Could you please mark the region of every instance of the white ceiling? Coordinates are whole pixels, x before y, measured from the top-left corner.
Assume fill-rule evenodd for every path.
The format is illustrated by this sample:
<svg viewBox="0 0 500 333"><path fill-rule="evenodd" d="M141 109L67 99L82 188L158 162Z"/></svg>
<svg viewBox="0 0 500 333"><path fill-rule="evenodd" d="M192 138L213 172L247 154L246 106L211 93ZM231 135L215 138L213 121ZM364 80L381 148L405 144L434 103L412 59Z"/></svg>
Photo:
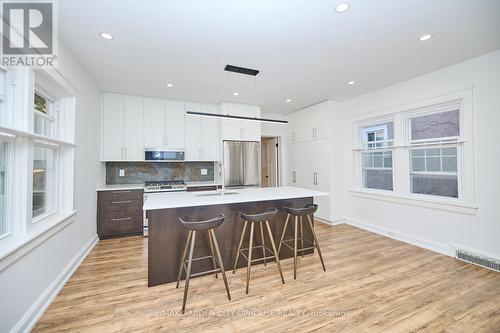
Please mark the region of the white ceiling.
<svg viewBox="0 0 500 333"><path fill-rule="evenodd" d="M500 0L350 0L351 8L343 14L335 13L335 5L340 1L322 0L172 0L168 1L156 0L65 0L59 1L60 15L60 34L66 44L93 77L101 90L194 101L214 103L225 101L260 104L267 113L287 113L327 99L344 100L391 85L500 48ZM262 70L256 79L226 74L223 69L228 64ZM419 42L416 38L425 33L431 33L435 36L427 42ZM111 42L99 37L99 32L110 32L115 38ZM357 83L351 87L345 83L354 79ZM175 84L173 88L166 88L167 81ZM240 96L232 96L236 90ZM284 103L288 97L292 103Z"/></svg>

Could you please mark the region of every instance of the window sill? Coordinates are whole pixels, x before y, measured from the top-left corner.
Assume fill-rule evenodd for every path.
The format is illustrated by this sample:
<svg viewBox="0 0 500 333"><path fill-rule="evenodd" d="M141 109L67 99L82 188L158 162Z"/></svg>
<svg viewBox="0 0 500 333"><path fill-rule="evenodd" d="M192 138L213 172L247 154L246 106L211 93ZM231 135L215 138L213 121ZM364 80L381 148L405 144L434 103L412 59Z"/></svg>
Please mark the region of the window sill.
<svg viewBox="0 0 500 333"><path fill-rule="evenodd" d="M348 191L353 197L364 198L366 199L379 200L401 204L429 208L470 215L475 215L478 208L477 206L455 199L451 199L441 198L433 196L431 197L413 194L411 195L378 190L360 189L353 189Z"/></svg>
<svg viewBox="0 0 500 333"><path fill-rule="evenodd" d="M76 218L77 212L76 210L68 213L59 213L48 216L44 222L44 229L38 231L26 234L17 238L12 233L0 241L0 272L43 243L52 236L74 221Z"/></svg>

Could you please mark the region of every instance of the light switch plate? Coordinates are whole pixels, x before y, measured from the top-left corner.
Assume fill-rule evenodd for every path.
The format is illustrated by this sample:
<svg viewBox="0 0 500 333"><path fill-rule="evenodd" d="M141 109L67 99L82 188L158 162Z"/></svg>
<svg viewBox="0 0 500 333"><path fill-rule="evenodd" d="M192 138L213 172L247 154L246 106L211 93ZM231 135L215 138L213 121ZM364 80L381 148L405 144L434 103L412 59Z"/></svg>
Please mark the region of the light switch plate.
<svg viewBox="0 0 500 333"><path fill-rule="evenodd" d="M201 176L202 175L207 175L208 171L207 169L200 169Z"/></svg>
<svg viewBox="0 0 500 333"><path fill-rule="evenodd" d="M125 170L123 169L119 169L119 176L121 177L125 176Z"/></svg>

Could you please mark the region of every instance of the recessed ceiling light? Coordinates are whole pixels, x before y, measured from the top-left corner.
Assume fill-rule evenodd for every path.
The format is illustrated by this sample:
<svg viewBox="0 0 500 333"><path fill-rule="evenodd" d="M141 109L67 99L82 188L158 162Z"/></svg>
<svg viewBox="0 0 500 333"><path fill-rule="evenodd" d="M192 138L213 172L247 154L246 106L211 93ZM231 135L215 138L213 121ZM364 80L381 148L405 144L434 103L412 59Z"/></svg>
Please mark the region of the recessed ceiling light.
<svg viewBox="0 0 500 333"><path fill-rule="evenodd" d="M103 39L112 40L113 38L114 37L110 34L105 32L101 32L100 35Z"/></svg>
<svg viewBox="0 0 500 333"><path fill-rule="evenodd" d="M354 85L355 83L355 81L350 81L349 80L348 85Z"/></svg>
<svg viewBox="0 0 500 333"><path fill-rule="evenodd" d="M350 6L351 5L347 2L341 2L336 5L335 9L337 13L342 13L348 10Z"/></svg>
<svg viewBox="0 0 500 333"><path fill-rule="evenodd" d="M285 101L286 103L290 103L291 101L291 99L286 99Z"/></svg>
<svg viewBox="0 0 500 333"><path fill-rule="evenodd" d="M233 94L234 96L238 96L240 94L238 92L234 92Z"/></svg>
<svg viewBox="0 0 500 333"><path fill-rule="evenodd" d="M419 41L424 41L428 40L434 36L431 34L425 34L419 37Z"/></svg>
<svg viewBox="0 0 500 333"><path fill-rule="evenodd" d="M166 86L168 87L172 87L175 86L171 83L167 83Z"/></svg>

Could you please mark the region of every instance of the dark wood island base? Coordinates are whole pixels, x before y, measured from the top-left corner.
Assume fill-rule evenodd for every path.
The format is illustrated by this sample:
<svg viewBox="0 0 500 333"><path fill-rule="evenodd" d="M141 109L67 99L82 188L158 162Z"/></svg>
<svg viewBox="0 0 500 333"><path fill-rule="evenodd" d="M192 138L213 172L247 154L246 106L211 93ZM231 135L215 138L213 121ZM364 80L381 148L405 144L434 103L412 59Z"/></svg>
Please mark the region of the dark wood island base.
<svg viewBox="0 0 500 333"><path fill-rule="evenodd" d="M188 231L182 227L178 219L181 218L187 221L199 221L213 218L222 213L225 217L224 223L219 227L215 231L225 269L229 272L233 267L240 236L243 228L243 221L239 220L236 212L256 213L263 212L268 209L283 206L303 207L307 204L313 203L313 197L303 198L239 203L203 206L162 209L148 211L149 217L148 254L148 283L149 287L176 281L182 253ZM286 217L285 213L278 210L278 214L269 222L277 246L278 246ZM205 256L210 254L208 236L200 232L198 236L194 256ZM201 260L193 262L192 274L212 269L212 260ZM285 246L280 251L280 259L293 257L293 252ZM291 219L284 239L293 238L293 223ZM303 229L304 238L312 240L312 235L306 222ZM254 250L253 255L255 259L262 258L262 250ZM260 232L258 228L255 237L255 241L259 246L261 243ZM237 267L246 267L246 262L240 257ZM248 243L248 236L244 240L243 247L246 248ZM304 251L304 254L314 253L313 249Z"/></svg>

